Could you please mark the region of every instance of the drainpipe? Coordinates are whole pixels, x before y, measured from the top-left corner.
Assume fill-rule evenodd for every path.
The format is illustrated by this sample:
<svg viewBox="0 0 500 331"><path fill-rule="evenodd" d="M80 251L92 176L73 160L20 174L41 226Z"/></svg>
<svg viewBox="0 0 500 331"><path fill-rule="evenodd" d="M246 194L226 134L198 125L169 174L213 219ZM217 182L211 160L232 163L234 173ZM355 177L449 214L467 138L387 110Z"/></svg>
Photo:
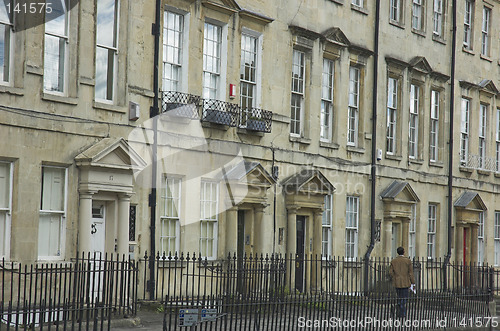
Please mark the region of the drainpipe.
<svg viewBox="0 0 500 331"><path fill-rule="evenodd" d="M149 198L150 216L150 250L149 265L150 277L147 286L151 300L155 300L155 257L156 249L155 245L156 231L156 206L157 190L156 186L157 178L157 158L158 136L157 129L159 110L158 100L159 96L159 71L158 67L159 59L160 29L160 22L161 0L156 0L156 4L155 21L152 26L152 33L154 36L154 57L153 88L154 92L153 105L150 110L150 117L153 122L153 132L152 161L151 169L152 173L152 186Z"/></svg>
<svg viewBox="0 0 500 331"><path fill-rule="evenodd" d="M457 29L456 18L457 15L456 10L456 0L453 0L452 5L452 22L453 20L452 33L451 58L451 71L450 76L451 82L450 97L449 126L449 132L448 177L448 203L447 207L448 219L448 233L447 248L448 250L444 260L444 272L446 272L446 266L449 262L451 257L452 237L452 224L453 202L452 196L453 180L453 156L454 150L453 146L454 122L454 108L455 86L455 74L456 52L456 33ZM446 289L447 278L445 276L444 288Z"/></svg>
<svg viewBox="0 0 500 331"><path fill-rule="evenodd" d="M374 41L374 63L373 80L372 103L372 133L371 168L371 193L370 216L370 244L364 258L365 258L364 268L365 266L364 274L365 290L368 291L368 275L369 267L368 263L370 258L371 253L375 245L375 214L376 192L376 160L377 144L376 140L377 134L377 117L378 75L379 36L380 4L380 0L376 0L375 22Z"/></svg>

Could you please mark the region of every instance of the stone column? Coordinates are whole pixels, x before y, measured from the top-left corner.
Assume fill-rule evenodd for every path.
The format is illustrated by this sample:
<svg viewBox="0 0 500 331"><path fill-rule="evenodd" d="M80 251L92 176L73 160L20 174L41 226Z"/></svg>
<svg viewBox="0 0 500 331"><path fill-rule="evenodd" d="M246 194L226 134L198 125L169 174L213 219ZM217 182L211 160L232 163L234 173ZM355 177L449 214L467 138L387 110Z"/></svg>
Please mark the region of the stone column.
<svg viewBox="0 0 500 331"><path fill-rule="evenodd" d="M392 218L387 218L382 221L383 242L384 256L387 257L392 257Z"/></svg>
<svg viewBox="0 0 500 331"><path fill-rule="evenodd" d="M455 235L456 243L455 247L456 257L456 262L460 264L465 263L464 259L463 258L464 249L463 245L464 237L464 229L463 225L456 224L455 231Z"/></svg>
<svg viewBox="0 0 500 331"><path fill-rule="evenodd" d="M266 244L269 243L268 236L269 233L272 233L271 229L266 229L263 219L264 211L265 206L259 205L254 208L254 234L253 232L254 240L254 252L260 254L258 255L267 253L272 252L272 249L268 249Z"/></svg>
<svg viewBox="0 0 500 331"><path fill-rule="evenodd" d="M478 224L471 224L470 231L471 232L470 237L470 249L468 253L470 254L470 262L473 264L477 264L478 260Z"/></svg>
<svg viewBox="0 0 500 331"><path fill-rule="evenodd" d="M225 230L226 242L225 240L226 245L225 252L226 256L230 253L232 257L237 251L237 245L238 237L237 233L238 217L238 210L235 206L234 208L227 209L225 214L226 218L225 219L225 223L226 232Z"/></svg>
<svg viewBox="0 0 500 331"><path fill-rule="evenodd" d="M87 253L91 252L91 235L92 213L92 197L97 192L93 191L80 191L79 194L79 223L78 246L79 254L83 253L87 254Z"/></svg>
<svg viewBox="0 0 500 331"><path fill-rule="evenodd" d="M314 211L314 218L312 223L313 229L313 246L311 266L311 270L310 285L309 289L317 289L321 288L321 281L320 277L321 273L322 257L321 255L322 251L322 218L323 210L319 209L319 210Z"/></svg>
<svg viewBox="0 0 500 331"><path fill-rule="evenodd" d="M287 227L286 250L286 259L289 260L287 274L287 284L291 284L291 288L295 288L295 266L296 244L296 220L298 208L293 206L287 208L287 214L288 212L287 221Z"/></svg>
<svg viewBox="0 0 500 331"><path fill-rule="evenodd" d="M118 211L118 219L117 226L118 224L117 237L117 252L120 257L125 256L125 258L128 258L129 246L129 222L130 200L131 194L125 194L119 194Z"/></svg>
<svg viewBox="0 0 500 331"><path fill-rule="evenodd" d="M401 246L403 247L405 251L405 255L408 256L409 250L409 229L410 219L406 218L403 218L402 221L401 242Z"/></svg>

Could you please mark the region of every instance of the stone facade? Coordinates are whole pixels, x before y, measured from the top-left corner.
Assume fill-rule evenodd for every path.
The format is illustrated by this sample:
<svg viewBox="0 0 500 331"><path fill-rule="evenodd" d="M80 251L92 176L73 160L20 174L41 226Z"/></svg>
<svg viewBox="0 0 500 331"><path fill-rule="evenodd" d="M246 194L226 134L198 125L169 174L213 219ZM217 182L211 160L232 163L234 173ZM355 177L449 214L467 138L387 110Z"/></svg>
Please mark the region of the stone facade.
<svg viewBox="0 0 500 331"><path fill-rule="evenodd" d="M154 36L150 33L155 11L154 1L101 1L82 1L69 11L64 53L58 53L65 64L57 76L65 81L59 89L46 83L52 66L46 40L53 37L47 24L10 33L10 58L4 65L11 73L0 86L0 188L1 254L11 261L68 260L79 251L130 253L135 259L150 251L150 206L154 135L158 138L157 165L156 250L194 252L216 259L231 252L341 255L353 260L364 256L370 243L371 199L375 199L374 216L377 236L372 256L393 257L396 247L403 244L412 256L438 258L448 254L447 235L453 233L451 256L454 261L500 263L500 216L497 212L500 144L497 107L499 48L495 22L500 12L498 1L459 1L456 10L457 19L456 48L452 43L452 1L423 1L421 5L403 1L380 1L378 46L375 39L377 1L349 0L298 1L171 0L162 2L160 59L161 115L151 120L148 112L153 103ZM111 8L116 21L114 44L108 47L99 31L101 10ZM450 155L452 159L452 228L448 229L448 184ZM376 177L371 179L372 141L376 139ZM105 98L100 97L103 77L107 77ZM377 111L376 134L372 129L373 111ZM453 108L453 137L449 137L451 112ZM129 214L136 220L129 234ZM371 197L371 182L375 180L375 197ZM451 58L456 53L454 78ZM109 56L102 62L102 49Z"/></svg>

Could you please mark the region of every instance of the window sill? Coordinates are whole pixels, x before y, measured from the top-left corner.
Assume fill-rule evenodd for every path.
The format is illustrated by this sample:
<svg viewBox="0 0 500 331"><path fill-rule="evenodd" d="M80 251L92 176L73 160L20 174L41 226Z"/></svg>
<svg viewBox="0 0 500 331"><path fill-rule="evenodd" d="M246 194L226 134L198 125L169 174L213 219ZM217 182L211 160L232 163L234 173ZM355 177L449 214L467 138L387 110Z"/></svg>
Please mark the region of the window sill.
<svg viewBox="0 0 500 331"><path fill-rule="evenodd" d="M311 139L306 138L302 137L292 136L290 134L289 139L292 142L297 142L303 144L307 144L308 146L311 142Z"/></svg>
<svg viewBox="0 0 500 331"><path fill-rule="evenodd" d="M473 48L469 48L465 46L463 46L462 49L462 51L470 55L474 55L473 56L475 55L472 49Z"/></svg>
<svg viewBox="0 0 500 331"><path fill-rule="evenodd" d="M460 165L459 167L459 171L470 173L474 172L473 171L473 168L468 168L464 166Z"/></svg>
<svg viewBox="0 0 500 331"><path fill-rule="evenodd" d="M243 134L253 136L263 137L264 135L264 133L262 132L250 130L248 130L245 128L237 128L237 133L239 134Z"/></svg>
<svg viewBox="0 0 500 331"><path fill-rule="evenodd" d="M411 164L423 165L424 164L424 160L419 159L409 158L408 162Z"/></svg>
<svg viewBox="0 0 500 331"><path fill-rule="evenodd" d="M24 91L23 89L7 85L0 85L0 93L7 93L13 95L22 96L24 95Z"/></svg>
<svg viewBox="0 0 500 331"><path fill-rule="evenodd" d="M401 161L402 160L402 156L398 155L390 154L389 155L386 151L385 158L386 159L398 161Z"/></svg>
<svg viewBox="0 0 500 331"><path fill-rule="evenodd" d="M444 166L445 165L441 162L437 161L429 161L429 166L439 168L443 168Z"/></svg>
<svg viewBox="0 0 500 331"><path fill-rule="evenodd" d="M484 176L489 176L491 172L492 171L481 169L477 169L477 173Z"/></svg>
<svg viewBox="0 0 500 331"><path fill-rule="evenodd" d="M93 104L93 108L101 110L103 110L121 113L126 113L126 109L125 107L121 107L111 104L104 103L96 101L94 101Z"/></svg>
<svg viewBox="0 0 500 331"><path fill-rule="evenodd" d="M329 0L332 2L342 5L344 4L344 1L342 0Z"/></svg>
<svg viewBox="0 0 500 331"><path fill-rule="evenodd" d="M481 54L480 53L480 58L483 60L490 62L490 63L494 61L489 57L485 55Z"/></svg>
<svg viewBox="0 0 500 331"><path fill-rule="evenodd" d="M353 10L360 13L364 15L368 15L368 10L366 8L357 6L353 4L351 4L351 10Z"/></svg>
<svg viewBox="0 0 500 331"><path fill-rule="evenodd" d="M397 21L391 20L389 20L389 24L401 29L405 29L405 25L402 23Z"/></svg>
<svg viewBox="0 0 500 331"><path fill-rule="evenodd" d="M60 95L53 94L45 92L43 92L42 95L42 99L48 101L56 102L61 103L73 105L77 105L78 104L78 100L77 98L73 98Z"/></svg>
<svg viewBox="0 0 500 331"><path fill-rule="evenodd" d="M446 42L442 36L439 36L433 33L432 38L432 40L441 44L446 45Z"/></svg>
<svg viewBox="0 0 500 331"><path fill-rule="evenodd" d="M347 147L346 145L346 150L349 152L361 154L363 154L365 153L365 149L363 148L352 146L348 145Z"/></svg>
<svg viewBox="0 0 500 331"><path fill-rule="evenodd" d="M411 32L417 35L425 38L426 37L425 32L424 30L418 30L413 28L412 27Z"/></svg>
<svg viewBox="0 0 500 331"><path fill-rule="evenodd" d="M331 142L320 141L319 146L325 148L333 149L338 150L339 148L339 144Z"/></svg>

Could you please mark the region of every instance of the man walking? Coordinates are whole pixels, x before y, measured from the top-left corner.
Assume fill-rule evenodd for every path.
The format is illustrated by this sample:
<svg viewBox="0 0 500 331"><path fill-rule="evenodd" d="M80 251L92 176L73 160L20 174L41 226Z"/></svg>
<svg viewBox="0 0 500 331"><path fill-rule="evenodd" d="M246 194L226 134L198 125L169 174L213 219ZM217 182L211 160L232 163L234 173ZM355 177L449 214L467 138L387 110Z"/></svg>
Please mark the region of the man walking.
<svg viewBox="0 0 500 331"><path fill-rule="evenodd" d="M410 285L415 285L412 263L410 259L404 256L404 247L398 247L397 249L398 257L394 258L391 262L390 267L390 275L393 281L393 284L396 290L398 298L398 306L397 317L406 317L406 303L409 295L409 291Z"/></svg>

